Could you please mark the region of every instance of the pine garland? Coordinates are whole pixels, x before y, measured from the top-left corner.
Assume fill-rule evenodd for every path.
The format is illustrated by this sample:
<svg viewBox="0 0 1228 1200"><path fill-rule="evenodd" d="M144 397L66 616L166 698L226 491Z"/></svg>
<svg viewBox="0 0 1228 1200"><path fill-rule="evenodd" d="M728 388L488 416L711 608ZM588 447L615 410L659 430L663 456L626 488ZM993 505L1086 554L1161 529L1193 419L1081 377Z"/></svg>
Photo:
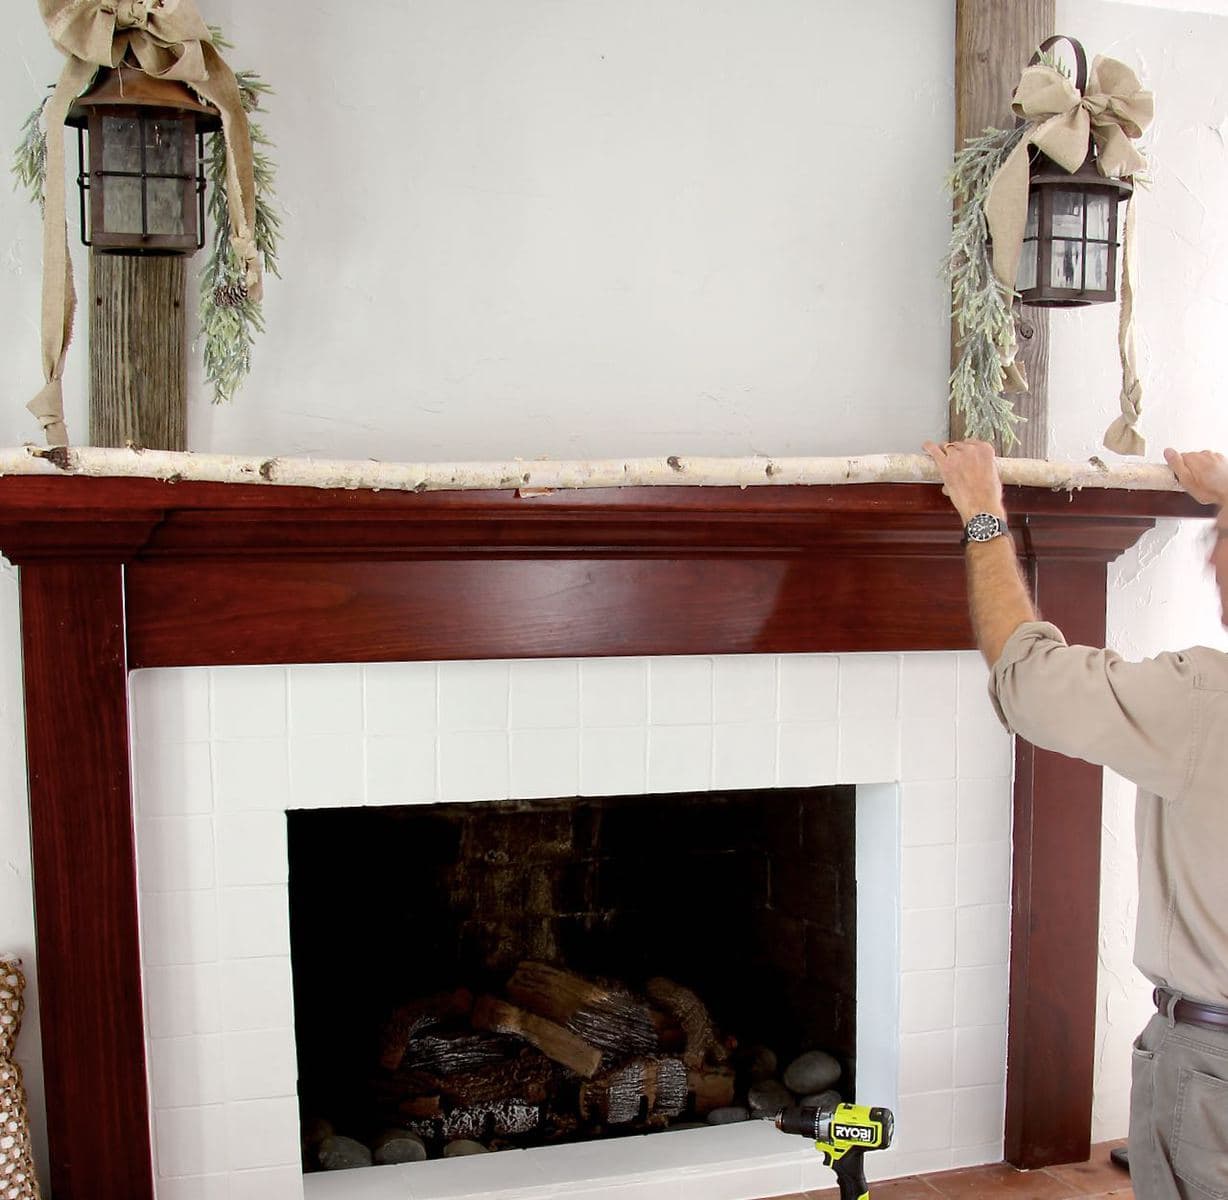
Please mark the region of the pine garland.
<svg viewBox="0 0 1228 1200"><path fill-rule="evenodd" d="M984 207L995 173L1026 132L1026 125L1009 130L987 129L978 137L970 138L956 155L947 182L957 207L945 270L952 292L952 309L959 354L949 379L950 395L956 412L964 417L966 436L996 442L1006 451L1018 441L1014 426L1024 419L1016 412L1010 399L1003 395L1003 356L1013 347L1014 322L1012 305L1018 293L1000 282L993 273Z"/></svg>
<svg viewBox="0 0 1228 1200"><path fill-rule="evenodd" d="M255 334L265 331L260 305L248 298L240 265L229 240L225 141L219 131L209 138L205 170L210 192L208 212L215 228L211 249L201 272L199 312L205 376L213 387L213 403L231 401L250 371ZM280 217L274 205L276 167L269 152L273 145L257 123L249 121L253 152L253 172L255 187L255 242L266 272L280 278L276 257L281 232ZM41 121L50 92L25 120L10 166L18 185L29 192L31 200L43 207L46 175L46 134ZM245 111L250 114L259 109L262 97L273 91L254 71L236 71L235 75ZM233 49L217 27L209 27L213 41L219 49Z"/></svg>

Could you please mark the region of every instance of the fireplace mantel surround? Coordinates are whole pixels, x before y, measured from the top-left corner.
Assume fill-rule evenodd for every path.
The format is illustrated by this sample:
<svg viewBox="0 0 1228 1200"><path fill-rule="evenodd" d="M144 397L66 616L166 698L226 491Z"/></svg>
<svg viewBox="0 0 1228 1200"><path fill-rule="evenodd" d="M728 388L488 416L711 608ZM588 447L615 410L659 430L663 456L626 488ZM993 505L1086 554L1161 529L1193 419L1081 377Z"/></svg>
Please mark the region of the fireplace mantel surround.
<svg viewBox="0 0 1228 1200"><path fill-rule="evenodd" d="M19 566L38 962L52 1190L57 1200L153 1200L130 783L127 671L146 667L588 656L935 650L970 649L959 523L937 487L924 484L562 491L526 497L513 492L377 492L125 479L15 476L0 478L0 552ZM1016 742L1006 1149L1011 1163L1035 1167L1085 1158L1090 1136L1097 966L1101 771ZM1181 494L1090 489L1074 493L1007 489L1017 545L1042 611L1076 641L1103 642L1107 565L1162 517L1203 516L1210 512Z"/></svg>

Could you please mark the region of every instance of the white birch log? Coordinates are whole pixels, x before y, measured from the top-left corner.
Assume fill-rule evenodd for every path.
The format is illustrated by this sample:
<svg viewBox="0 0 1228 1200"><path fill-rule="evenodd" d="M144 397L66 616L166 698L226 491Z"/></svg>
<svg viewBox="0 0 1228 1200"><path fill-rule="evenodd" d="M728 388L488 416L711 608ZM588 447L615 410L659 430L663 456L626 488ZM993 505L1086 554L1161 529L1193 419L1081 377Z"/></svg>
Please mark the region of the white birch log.
<svg viewBox="0 0 1228 1200"><path fill-rule="evenodd" d="M400 491L518 490L526 494L557 490L643 486L713 486L734 487L939 482L937 470L925 454L888 454L847 457L689 457L575 460L511 460L484 462L400 463L208 454L123 448L25 446L0 450L0 475L68 475ZM1087 488L1163 491L1181 490L1171 471L1165 464L1127 463L1109 465L1096 458L1081 463L1007 458L998 463L1005 484L1071 491Z"/></svg>

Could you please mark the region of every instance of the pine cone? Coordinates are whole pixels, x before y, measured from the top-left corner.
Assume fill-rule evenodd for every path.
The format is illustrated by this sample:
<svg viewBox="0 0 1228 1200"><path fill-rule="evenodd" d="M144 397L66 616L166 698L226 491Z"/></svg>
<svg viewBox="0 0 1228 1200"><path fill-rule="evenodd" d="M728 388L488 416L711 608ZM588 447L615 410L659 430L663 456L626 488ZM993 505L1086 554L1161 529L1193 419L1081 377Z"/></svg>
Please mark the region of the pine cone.
<svg viewBox="0 0 1228 1200"><path fill-rule="evenodd" d="M248 290L244 281L239 280L229 284L220 285L214 289L213 297L215 304L219 307L237 307L244 303L248 297Z"/></svg>

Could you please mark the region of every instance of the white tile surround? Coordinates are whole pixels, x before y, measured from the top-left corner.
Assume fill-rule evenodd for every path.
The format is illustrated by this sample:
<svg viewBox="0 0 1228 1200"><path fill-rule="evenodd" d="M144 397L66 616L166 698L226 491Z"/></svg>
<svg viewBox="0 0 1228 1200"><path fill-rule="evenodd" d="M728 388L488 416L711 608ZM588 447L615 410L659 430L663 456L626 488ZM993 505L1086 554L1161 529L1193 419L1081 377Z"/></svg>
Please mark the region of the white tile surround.
<svg viewBox="0 0 1228 1200"><path fill-rule="evenodd" d="M487 1196L621 1200L742 1200L833 1184L810 1147L759 1123L302 1178L299 1167L287 906L286 809L842 783L858 784L859 1100L896 1109L897 1146L865 1160L872 1179L1001 1159L1003 1129L1009 912L1011 743L989 711L982 660L972 652L521 661L156 670L131 674L142 954L158 1200L420 1200ZM345 962L321 962L320 987L345 987Z"/></svg>

